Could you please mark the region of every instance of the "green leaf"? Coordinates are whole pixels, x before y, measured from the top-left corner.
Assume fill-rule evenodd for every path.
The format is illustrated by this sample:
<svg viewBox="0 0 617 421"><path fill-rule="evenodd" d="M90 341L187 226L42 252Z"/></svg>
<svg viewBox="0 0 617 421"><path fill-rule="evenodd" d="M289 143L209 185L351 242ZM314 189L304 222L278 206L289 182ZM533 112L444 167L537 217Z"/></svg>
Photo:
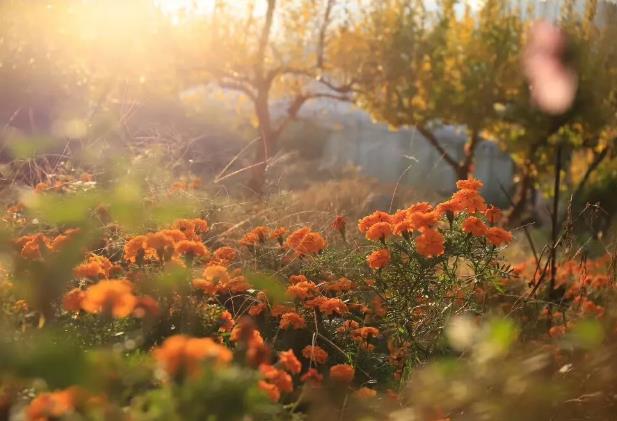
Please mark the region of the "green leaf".
<svg viewBox="0 0 617 421"><path fill-rule="evenodd" d="M577 323L568 337L575 345L588 349L592 349L600 345L603 341L605 337L605 333L601 324L595 320L587 319L589 320L583 320Z"/></svg>
<svg viewBox="0 0 617 421"><path fill-rule="evenodd" d="M270 302L274 304L280 303L286 299L286 290L278 279L271 275L263 273L252 272L245 275L248 281L255 289L260 290L266 293Z"/></svg>

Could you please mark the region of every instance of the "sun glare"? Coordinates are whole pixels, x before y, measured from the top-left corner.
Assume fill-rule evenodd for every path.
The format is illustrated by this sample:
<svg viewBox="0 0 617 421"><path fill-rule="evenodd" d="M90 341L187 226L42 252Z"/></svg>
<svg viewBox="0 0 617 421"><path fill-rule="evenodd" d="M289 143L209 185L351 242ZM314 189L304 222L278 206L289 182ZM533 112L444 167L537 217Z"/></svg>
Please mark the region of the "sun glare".
<svg viewBox="0 0 617 421"><path fill-rule="evenodd" d="M203 15L209 13L215 7L216 0L154 0L154 2L159 9L171 19L173 23L178 24L183 16L198 15Z"/></svg>
<svg viewBox="0 0 617 421"><path fill-rule="evenodd" d="M217 3L223 4L225 8L235 14L241 15L249 9L256 16L262 16L265 14L267 2L260 0L236 0L221 2L214 0L153 0L155 5L177 25L186 17L208 15L217 7Z"/></svg>

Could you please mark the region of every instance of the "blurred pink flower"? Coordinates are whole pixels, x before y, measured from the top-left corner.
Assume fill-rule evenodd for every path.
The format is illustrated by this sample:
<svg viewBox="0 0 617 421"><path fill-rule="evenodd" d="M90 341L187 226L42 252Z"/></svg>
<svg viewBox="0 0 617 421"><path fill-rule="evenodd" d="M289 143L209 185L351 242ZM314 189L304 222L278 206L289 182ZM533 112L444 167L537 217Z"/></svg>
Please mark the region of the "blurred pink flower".
<svg viewBox="0 0 617 421"><path fill-rule="evenodd" d="M557 27L547 21L538 21L533 24L530 30L528 42L525 48L523 59L523 65L526 76L529 80L532 98L538 107L547 113L556 115L566 112L571 106L574 100L578 85L577 74L562 61L567 42L565 34Z"/></svg>

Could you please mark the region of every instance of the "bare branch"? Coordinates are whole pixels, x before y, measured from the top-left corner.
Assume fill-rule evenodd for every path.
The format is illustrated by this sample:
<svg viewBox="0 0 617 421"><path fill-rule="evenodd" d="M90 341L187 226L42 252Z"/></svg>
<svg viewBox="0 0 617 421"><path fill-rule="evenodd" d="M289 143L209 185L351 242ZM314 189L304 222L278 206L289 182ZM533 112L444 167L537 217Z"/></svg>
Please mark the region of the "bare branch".
<svg viewBox="0 0 617 421"><path fill-rule="evenodd" d="M475 151L478 145L481 141L478 130L476 128L472 128L470 133L470 137L469 142L465 146L465 157L460 167L461 170L468 173L471 166L473 162Z"/></svg>
<svg viewBox="0 0 617 421"><path fill-rule="evenodd" d="M343 102L351 102L352 98L348 96L342 95L338 95L324 92L322 93L314 93L307 95L309 100L310 99L325 98Z"/></svg>
<svg viewBox="0 0 617 421"><path fill-rule="evenodd" d="M593 160L587 169L583 177L576 188L573 194L572 199L574 202L581 195L591 175L597 168L601 163L607 156L609 151L609 146L605 146L600 152L594 154L594 158Z"/></svg>
<svg viewBox="0 0 617 421"><path fill-rule="evenodd" d="M440 142L432 132L422 125L419 125L415 127L429 143L440 153L443 158L457 173L460 166L459 162L452 157L445 149Z"/></svg>
<svg viewBox="0 0 617 421"><path fill-rule="evenodd" d="M274 132L277 138L284 130L290 122L294 120L302 107L309 97L303 94L298 94L293 100L290 104L287 111L287 115L282 121Z"/></svg>
<svg viewBox="0 0 617 421"><path fill-rule="evenodd" d="M256 95L253 91L249 85L242 83L234 81L228 81L222 80L217 83L222 88L238 91L243 93L249 97L252 101L256 101Z"/></svg>
<svg viewBox="0 0 617 421"><path fill-rule="evenodd" d="M335 3L335 0L327 0L327 3L323 21L319 32L317 50L317 68L321 70L323 66L324 54L324 47L327 29L331 19L331 14L333 7Z"/></svg>

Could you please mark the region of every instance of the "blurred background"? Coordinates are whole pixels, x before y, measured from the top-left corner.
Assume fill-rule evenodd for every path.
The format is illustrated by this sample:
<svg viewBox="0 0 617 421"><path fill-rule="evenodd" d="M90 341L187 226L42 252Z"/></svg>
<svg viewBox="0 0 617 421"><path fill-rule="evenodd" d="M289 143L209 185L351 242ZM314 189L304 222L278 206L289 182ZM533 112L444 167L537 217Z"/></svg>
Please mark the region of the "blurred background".
<svg viewBox="0 0 617 421"><path fill-rule="evenodd" d="M453 192L455 180L473 175L485 182L483 194L492 202L509 210L511 224L532 221L540 226L548 221L547 207L554 192L555 152L559 144L562 200L580 206L592 201L603 209L595 230L605 231L617 206L611 193L617 181L613 160L616 54L615 3L598 0L533 1L311 0L236 0L34 1L4 0L0 6L0 180L2 187L54 182L68 161L97 172L115 157L129 161L159 150L172 173L196 176L241 196L306 191L328 182L337 195L359 193L366 210L399 206L409 199L438 199ZM535 101L522 65L529 27L537 19L559 24L565 33L559 53L576 92L563 110L547 112ZM357 192L352 182L333 189L332 184L351 179L371 188Z"/></svg>

